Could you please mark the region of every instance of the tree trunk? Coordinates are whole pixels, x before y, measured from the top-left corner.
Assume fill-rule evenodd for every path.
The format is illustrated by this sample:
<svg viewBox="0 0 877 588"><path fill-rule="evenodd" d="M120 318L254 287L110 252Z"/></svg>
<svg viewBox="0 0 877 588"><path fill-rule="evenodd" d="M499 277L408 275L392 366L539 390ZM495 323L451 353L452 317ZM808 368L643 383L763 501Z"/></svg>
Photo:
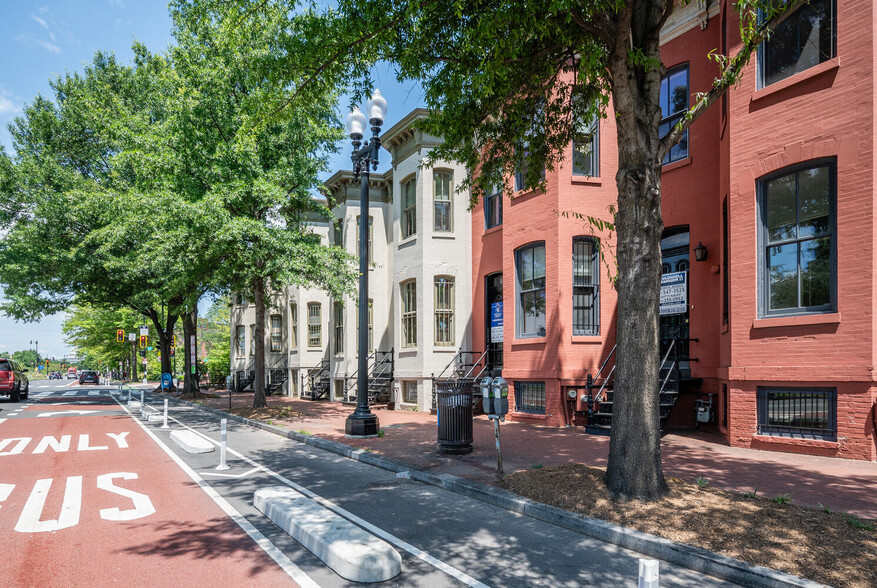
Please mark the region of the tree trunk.
<svg viewBox="0 0 877 588"><path fill-rule="evenodd" d="M197 303L194 303L194 309L186 312L180 315L183 321L184 335L184 368L185 372L184 381L184 394L191 394L194 399L199 391L199 375L197 372L197 349L193 350L196 358L193 371L193 365L191 359L193 352L191 344L192 337L196 335L197 327Z"/></svg>
<svg viewBox="0 0 877 588"><path fill-rule="evenodd" d="M657 60L659 56L658 38L660 11L647 9L628 13L632 21L629 34L633 35L633 41L623 34L610 61L613 100L618 128L619 167L616 179L618 194L618 211L616 217L618 272L616 288L618 293L617 358L612 424L606 482L611 497L616 500L655 500L668 491L662 470L659 417L659 361L658 316L661 268L660 242L663 230L661 211L661 162L658 155L660 142L658 131L661 115L659 100L661 69L634 64L629 57L630 46L640 47L645 55Z"/></svg>
<svg viewBox="0 0 877 588"><path fill-rule="evenodd" d="M167 307L168 311L166 317L161 317L158 313L153 310L146 313L152 322L155 329L158 334L158 344L161 361L161 373L172 373L172 358L170 355L170 350L175 326L178 319L178 315L171 312L171 308L178 306L182 300L170 300ZM164 324L161 323L164 318Z"/></svg>
<svg viewBox="0 0 877 588"><path fill-rule="evenodd" d="M254 331L255 345L255 360L254 364L255 378L253 385L254 395L253 408L267 407L266 390L265 341L264 335L265 313L264 290L265 286L264 279L256 276L253 280L253 285L255 312L255 327Z"/></svg>

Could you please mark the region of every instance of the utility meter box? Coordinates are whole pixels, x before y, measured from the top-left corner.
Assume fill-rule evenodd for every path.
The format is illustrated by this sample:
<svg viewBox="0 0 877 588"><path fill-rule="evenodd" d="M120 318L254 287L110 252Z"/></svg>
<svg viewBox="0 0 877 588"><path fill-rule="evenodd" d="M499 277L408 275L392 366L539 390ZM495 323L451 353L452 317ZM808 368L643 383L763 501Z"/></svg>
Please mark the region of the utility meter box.
<svg viewBox="0 0 877 588"><path fill-rule="evenodd" d="M503 416L507 414L509 409L508 396L508 383L503 377L498 377L493 380L491 385L493 401L493 411L488 414L493 414Z"/></svg>
<svg viewBox="0 0 877 588"><path fill-rule="evenodd" d="M479 384L482 397L484 414L490 415L494 414L494 400L492 396L492 383L493 381L491 377L484 377Z"/></svg>

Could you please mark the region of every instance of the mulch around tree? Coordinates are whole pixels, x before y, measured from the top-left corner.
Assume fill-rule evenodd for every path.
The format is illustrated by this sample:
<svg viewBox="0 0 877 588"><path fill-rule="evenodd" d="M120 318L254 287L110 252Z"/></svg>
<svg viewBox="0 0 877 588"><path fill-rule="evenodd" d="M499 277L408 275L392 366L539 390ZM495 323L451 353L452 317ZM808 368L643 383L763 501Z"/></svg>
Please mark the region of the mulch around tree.
<svg viewBox="0 0 877 588"><path fill-rule="evenodd" d="M874 588L877 584L877 523L830 510L797 506L780 498L744 495L709 487L707 480L698 484L675 478L668 478L670 491L665 497L653 502L632 501L621 503L611 501L604 483L605 468L576 465L561 465L514 473L499 482L498 486L535 501L683 543L699 547L753 564L783 571L804 578L838 587Z"/></svg>

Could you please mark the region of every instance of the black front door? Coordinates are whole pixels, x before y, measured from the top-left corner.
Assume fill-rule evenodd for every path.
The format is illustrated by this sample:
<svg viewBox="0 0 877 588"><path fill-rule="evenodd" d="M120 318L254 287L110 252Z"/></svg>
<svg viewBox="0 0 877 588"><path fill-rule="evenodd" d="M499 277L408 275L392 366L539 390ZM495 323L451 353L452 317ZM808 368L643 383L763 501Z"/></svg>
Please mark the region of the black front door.
<svg viewBox="0 0 877 588"><path fill-rule="evenodd" d="M485 344L488 351L488 362L491 372L496 371L498 376L503 366L503 334L502 330L503 318L503 277L501 272L486 276L486 294L485 298L486 308L486 323L485 327L486 339Z"/></svg>
<svg viewBox="0 0 877 588"><path fill-rule="evenodd" d="M679 367L682 377L690 377L689 350L689 305L686 303L684 312L664 315L660 315L659 332L662 360L671 342L675 340L675 355L680 358ZM689 266L689 234L687 230L677 230L673 232L667 231L662 241L662 274L678 272L688 272Z"/></svg>

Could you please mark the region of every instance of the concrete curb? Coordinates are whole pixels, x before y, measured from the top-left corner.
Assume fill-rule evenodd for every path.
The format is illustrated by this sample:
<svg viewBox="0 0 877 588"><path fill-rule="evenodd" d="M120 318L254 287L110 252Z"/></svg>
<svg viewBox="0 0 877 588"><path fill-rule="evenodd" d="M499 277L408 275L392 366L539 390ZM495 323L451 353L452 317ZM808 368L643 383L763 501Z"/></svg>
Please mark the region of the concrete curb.
<svg viewBox="0 0 877 588"><path fill-rule="evenodd" d="M176 443L180 447L188 453L198 454L214 452L216 447L213 444L194 432L187 430L175 430L170 433L170 439Z"/></svg>
<svg viewBox="0 0 877 588"><path fill-rule="evenodd" d="M330 440L310 435L305 435L273 425L227 413L221 410L180 399L172 399L249 426L263 430L370 465L394 472L409 471L410 479L441 488L603 541L727 581L754 588L828 588L828 586L776 570L751 564L697 547L684 544L542 504L501 489L449 474L433 474L417 466L383 457Z"/></svg>

